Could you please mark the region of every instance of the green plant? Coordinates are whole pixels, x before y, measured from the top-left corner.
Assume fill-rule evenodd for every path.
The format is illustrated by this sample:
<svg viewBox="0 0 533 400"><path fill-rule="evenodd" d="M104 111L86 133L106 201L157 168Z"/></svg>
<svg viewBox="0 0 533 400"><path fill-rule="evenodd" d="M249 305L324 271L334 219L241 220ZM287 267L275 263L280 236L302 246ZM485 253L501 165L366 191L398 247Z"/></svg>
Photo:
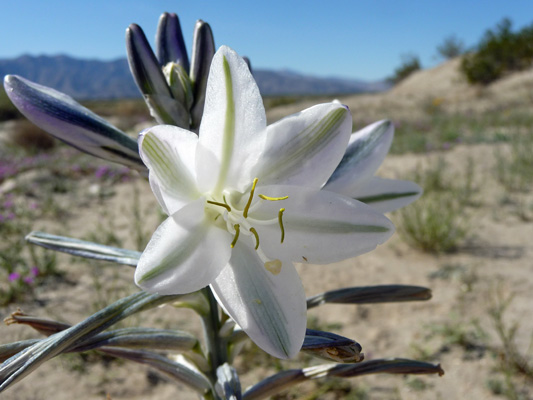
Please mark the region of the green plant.
<svg viewBox="0 0 533 400"><path fill-rule="evenodd" d="M416 206L408 207L400 211L400 221L399 232L406 240L414 246L424 251L433 253L448 252L455 251L468 233L468 225L461 207L453 193L448 193L444 194L428 194L419 199Z"/></svg>
<svg viewBox="0 0 533 400"><path fill-rule="evenodd" d="M497 392L511 400L518 400L524 398L519 388L517 377L520 377L529 383L533 383L533 361L531 357L531 352L533 341L533 334L529 345L525 350L518 347L516 341L516 337L519 327L519 320L515 320L509 325L507 321L507 314L514 298L514 293L509 295L505 295L501 284L493 287L489 294L489 306L487 311L500 342L500 346L493 349L497 366L497 370L501 375L501 379L493 379L489 381L490 387L493 392Z"/></svg>
<svg viewBox="0 0 533 400"><path fill-rule="evenodd" d="M495 30L488 30L478 45L476 51L465 56L462 61L461 70L470 83L488 84L501 77L505 72L520 70L529 67L533 58L533 25L530 25L517 32L512 32L512 24L510 20L505 18L498 25Z"/></svg>
<svg viewBox="0 0 533 400"><path fill-rule="evenodd" d="M454 35L452 35L445 38L441 44L437 46L437 52L439 56L446 60L454 58L459 56L464 53L465 49L464 42Z"/></svg>
<svg viewBox="0 0 533 400"><path fill-rule="evenodd" d="M390 83L394 84L398 83L406 78L414 72L421 69L421 64L418 56L412 54L402 55L402 60L400 66L395 69L393 75L387 79Z"/></svg>
<svg viewBox="0 0 533 400"><path fill-rule="evenodd" d="M511 136L509 152L505 152L499 147L495 150L496 166L496 175L499 182L509 191L513 192L515 191L526 192L530 191L533 185L533 158L531 155L533 151L533 135L529 134L521 135L517 135Z"/></svg>

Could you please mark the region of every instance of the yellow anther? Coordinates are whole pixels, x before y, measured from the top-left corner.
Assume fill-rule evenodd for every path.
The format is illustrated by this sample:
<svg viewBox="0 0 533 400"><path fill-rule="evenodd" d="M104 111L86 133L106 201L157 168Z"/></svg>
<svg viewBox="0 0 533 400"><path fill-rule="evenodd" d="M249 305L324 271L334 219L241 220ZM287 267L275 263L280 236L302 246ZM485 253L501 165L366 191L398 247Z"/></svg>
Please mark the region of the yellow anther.
<svg viewBox="0 0 533 400"><path fill-rule="evenodd" d="M234 248L235 244L236 244L239 237L240 231L240 226L239 224L235 224L234 227L235 231L235 235L233 240L230 246L232 247L230 248Z"/></svg>
<svg viewBox="0 0 533 400"><path fill-rule="evenodd" d="M261 199L271 201L276 201L285 200L289 198L289 196L277 197L272 197L261 194L258 195Z"/></svg>
<svg viewBox="0 0 533 400"><path fill-rule="evenodd" d="M283 243L285 234L283 223L282 219L283 213L285 210L285 208L281 208L279 211L278 215L278 219L281 231L281 243Z"/></svg>
<svg viewBox="0 0 533 400"><path fill-rule="evenodd" d="M226 204L214 201L207 200L207 203L218 206L225 208L229 212L231 212L231 208Z"/></svg>
<svg viewBox="0 0 533 400"><path fill-rule="evenodd" d="M252 227L248 230L255 236L256 242L255 250L257 250L259 247L259 236L255 228Z"/></svg>
<svg viewBox="0 0 533 400"><path fill-rule="evenodd" d="M244 218L247 218L248 216L248 211L252 202L253 197L256 185L257 185L258 179L259 178L255 178L253 181L252 187L251 189L249 198L247 203L244 209L243 214Z"/></svg>

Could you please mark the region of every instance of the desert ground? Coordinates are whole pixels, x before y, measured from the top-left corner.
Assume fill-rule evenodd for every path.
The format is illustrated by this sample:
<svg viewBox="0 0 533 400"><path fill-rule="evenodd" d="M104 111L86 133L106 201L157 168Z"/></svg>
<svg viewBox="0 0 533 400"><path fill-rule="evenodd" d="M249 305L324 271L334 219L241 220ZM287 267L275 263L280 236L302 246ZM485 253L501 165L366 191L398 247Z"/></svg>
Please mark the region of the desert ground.
<svg viewBox="0 0 533 400"><path fill-rule="evenodd" d="M309 310L309 325L354 339L362 345L366 359L398 357L427 361L443 366L445 376L375 375L347 380L327 379L305 383L274 397L286 399L533 399L533 361L531 357L533 290L533 169L509 173L523 150L533 158L533 70L512 74L485 88L468 86L457 71L458 60L452 60L435 68L417 72L386 93L345 96L338 99L350 107L356 130L373 121L388 118L398 127L391 152L378 172L378 176L416 180L427 190L424 196L408 208L389 215L398 228L392 239L368 254L332 265L297 265L308 296L343 287L388 284L420 285L432 289L432 298L428 301L361 305L326 305ZM0 181L1 198L35 209L19 228L1 231L5 255L14 236L37 230L140 250L163 217L146 180L133 173L78 154L58 145L48 158L23 168ZM0 395L4 400L85 399L194 399L196 394L145 367L91 353L63 355L49 362ZM0 308L2 319L18 308L29 314L76 324L103 306L134 291L133 268L58 254L48 276L39 277ZM306 356L286 362L275 361L250 344L235 363L244 388L281 369L324 363ZM133 316L123 326L155 326L200 332L200 324L193 312L168 306ZM267 117L270 122L330 98L294 100L268 108ZM38 333L25 326L0 326L0 343L38 337ZM8 146L17 125L11 122L2 125L3 146ZM45 260L47 252L36 249L32 259ZM409 234L409 223L420 217L425 227L414 226ZM27 244L20 249L21 257L30 257ZM139 124L128 131L134 136L140 128ZM77 169L62 161L76 160ZM431 236L444 228L444 235ZM55 169L40 168L53 163ZM438 240L450 240L445 247Z"/></svg>

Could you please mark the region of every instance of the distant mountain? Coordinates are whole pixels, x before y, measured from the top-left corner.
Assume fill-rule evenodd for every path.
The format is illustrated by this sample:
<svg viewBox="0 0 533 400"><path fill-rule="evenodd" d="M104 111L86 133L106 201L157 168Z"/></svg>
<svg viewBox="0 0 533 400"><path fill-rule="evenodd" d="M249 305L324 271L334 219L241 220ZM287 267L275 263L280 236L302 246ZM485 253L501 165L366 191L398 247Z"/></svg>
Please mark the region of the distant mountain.
<svg viewBox="0 0 533 400"><path fill-rule="evenodd" d="M331 77L320 77L305 75L293 71L285 70L270 70L254 69L254 76L263 95L277 95L290 94L303 95L340 94L383 91L389 89L390 85L384 81L370 82L360 80Z"/></svg>
<svg viewBox="0 0 533 400"><path fill-rule="evenodd" d="M24 55L14 59L0 59L0 77L9 74L17 74L33 81L56 89L78 99L103 99L140 97L140 93L135 84L129 70L128 64L125 58L109 61L104 61L74 58L66 55L48 56L36 56ZM254 76L263 95L308 95L353 93L382 91L390 87L384 82L368 82L356 80L337 78L323 78L304 75L291 71L283 70L279 71L271 70L254 69Z"/></svg>

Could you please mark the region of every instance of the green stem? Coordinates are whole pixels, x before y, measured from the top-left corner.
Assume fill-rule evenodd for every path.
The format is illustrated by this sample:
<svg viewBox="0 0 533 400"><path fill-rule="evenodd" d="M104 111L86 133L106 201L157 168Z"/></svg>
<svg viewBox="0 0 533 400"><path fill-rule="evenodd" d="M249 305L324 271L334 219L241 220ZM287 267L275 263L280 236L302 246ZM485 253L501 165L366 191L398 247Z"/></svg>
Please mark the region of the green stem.
<svg viewBox="0 0 533 400"><path fill-rule="evenodd" d="M220 314L218 305L214 296L210 288L208 286L203 290L209 302L209 314L202 318L206 348L207 357L210 367L209 376L214 386L217 381L217 377L216 374L217 368L227 362L227 345L225 341L219 334L222 323L220 319ZM214 392L213 394L213 398L218 398Z"/></svg>

